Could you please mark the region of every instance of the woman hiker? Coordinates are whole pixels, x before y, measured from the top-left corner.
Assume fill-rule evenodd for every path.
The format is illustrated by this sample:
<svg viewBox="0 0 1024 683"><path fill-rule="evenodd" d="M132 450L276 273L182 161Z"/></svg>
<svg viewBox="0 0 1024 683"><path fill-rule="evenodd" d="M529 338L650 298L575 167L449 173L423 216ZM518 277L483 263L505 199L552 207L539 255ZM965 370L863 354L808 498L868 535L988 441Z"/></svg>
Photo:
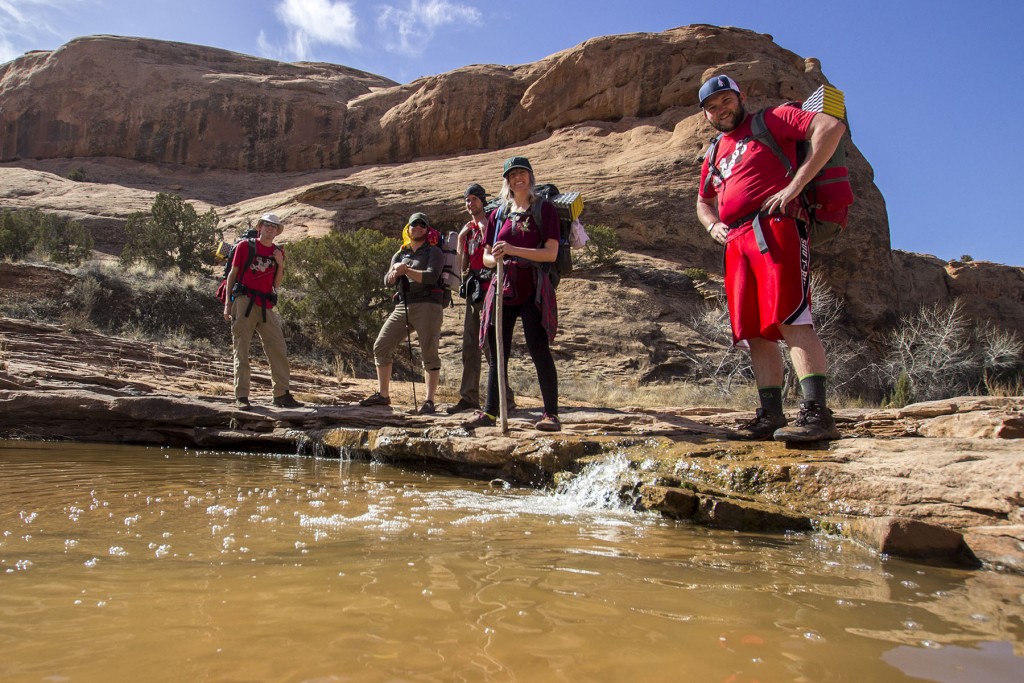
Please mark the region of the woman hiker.
<svg viewBox="0 0 1024 683"><path fill-rule="evenodd" d="M557 326L557 308L554 289L542 264L554 262L557 258L559 245L559 218L555 206L537 196L533 170L528 158L517 156L506 160L503 170L504 182L499 196L500 204L490 217L483 259L484 266L495 268L499 259L503 261L504 279L502 283L493 282L488 291L481 323L481 346L487 344L489 365L486 406L464 425L467 429L495 425L499 406L499 391L493 304L496 292L503 296L502 335L504 360L507 365L516 320L521 318L527 347L535 367L544 405L544 414L534 427L542 431L560 431L561 424L558 418L558 383L556 370L549 344L554 337Z"/></svg>

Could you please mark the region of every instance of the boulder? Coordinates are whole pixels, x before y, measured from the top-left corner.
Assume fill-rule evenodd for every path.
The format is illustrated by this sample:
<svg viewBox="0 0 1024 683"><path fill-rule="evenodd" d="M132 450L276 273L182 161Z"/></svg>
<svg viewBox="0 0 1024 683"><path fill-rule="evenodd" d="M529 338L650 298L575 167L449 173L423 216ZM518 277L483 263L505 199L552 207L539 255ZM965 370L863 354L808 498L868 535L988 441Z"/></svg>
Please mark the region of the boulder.
<svg viewBox="0 0 1024 683"><path fill-rule="evenodd" d="M859 519L849 523L849 533L851 537L882 553L905 558L963 566L980 566L980 562L966 543L962 534L947 528L912 519L893 517L883 517L870 519Z"/></svg>

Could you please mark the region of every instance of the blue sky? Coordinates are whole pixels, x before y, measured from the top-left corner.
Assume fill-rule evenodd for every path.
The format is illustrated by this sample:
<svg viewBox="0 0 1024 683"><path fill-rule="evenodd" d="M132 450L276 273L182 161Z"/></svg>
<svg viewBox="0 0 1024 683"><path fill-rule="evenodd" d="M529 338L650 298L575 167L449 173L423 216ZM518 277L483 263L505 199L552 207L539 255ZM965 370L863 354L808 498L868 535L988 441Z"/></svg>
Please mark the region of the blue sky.
<svg viewBox="0 0 1024 683"><path fill-rule="evenodd" d="M690 1L522 0L515 2L463 0L0 0L0 63L31 49L53 49L79 35L106 34L141 36L207 45L287 61L324 61L350 66L404 82L475 63L519 64L533 61L599 35L666 29L696 23L737 26L771 34L779 45L804 57L817 56L827 77L846 93L854 141L872 164L889 213L893 247L952 259L964 255L1019 266L1024 265L1023 211L1006 197L1024 196L1017 162L1024 159L1024 136L1019 119L1024 103L1020 31L1024 28L1024 2L888 0L796 2L781 0Z"/></svg>

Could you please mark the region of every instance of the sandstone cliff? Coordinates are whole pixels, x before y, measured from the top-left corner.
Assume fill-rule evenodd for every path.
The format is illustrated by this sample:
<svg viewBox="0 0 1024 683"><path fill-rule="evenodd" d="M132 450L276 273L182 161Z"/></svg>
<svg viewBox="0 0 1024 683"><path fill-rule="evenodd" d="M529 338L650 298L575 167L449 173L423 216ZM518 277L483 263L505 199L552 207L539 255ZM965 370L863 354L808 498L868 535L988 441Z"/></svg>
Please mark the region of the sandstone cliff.
<svg viewBox="0 0 1024 683"><path fill-rule="evenodd" d="M367 225L395 232L412 209L425 210L439 227L452 230L462 222L461 189L477 180L493 192L499 187L501 161L513 152L529 155L542 180L582 191L587 199L586 221L615 226L628 250L665 259L666 263L720 270L720 248L707 239L693 212L701 151L712 132L696 106L696 88L711 72L726 71L743 83L752 108L804 95L826 80L817 59L800 57L775 44L770 36L741 29L696 25L657 33L599 37L531 64L516 66L476 65L402 84L344 67L324 64L284 64L210 48L142 39L101 36L78 39L55 51L30 53L0 68L0 205L58 211L87 222L104 252L118 251L125 217L147 207L156 191L171 191L218 210L228 229L269 208L289 220L288 240ZM857 200L848 233L816 259L830 284L847 299L850 322L868 335L921 304L964 295L973 314L1024 333L1021 271L988 264L945 265L926 258L890 252L887 213L867 160L854 147L849 161ZM84 167L89 184L73 183L57 176Z"/></svg>

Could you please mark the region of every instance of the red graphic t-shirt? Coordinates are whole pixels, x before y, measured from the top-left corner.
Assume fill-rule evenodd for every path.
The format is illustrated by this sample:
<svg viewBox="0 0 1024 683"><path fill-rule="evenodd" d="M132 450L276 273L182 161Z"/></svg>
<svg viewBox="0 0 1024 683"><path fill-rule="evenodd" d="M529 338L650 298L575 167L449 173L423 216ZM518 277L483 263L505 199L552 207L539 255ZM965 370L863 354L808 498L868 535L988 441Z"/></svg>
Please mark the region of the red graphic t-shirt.
<svg viewBox="0 0 1024 683"><path fill-rule="evenodd" d="M721 221L730 224L758 210L766 198L784 188L789 182L784 166L769 147L756 141L750 141L752 115L748 115L744 122L735 130L721 137L716 156L716 164L725 180L713 174L711 186L705 191L705 183L708 172L708 160L702 164L699 194L706 199L717 196L717 206ZM815 113L787 106L767 109L765 113L765 124L792 164L796 168L796 141L804 140Z"/></svg>
<svg viewBox="0 0 1024 683"><path fill-rule="evenodd" d="M232 261L232 267L240 269L236 280L248 288L257 291L267 293L273 292L276 273L276 262L274 258L275 250L281 248L276 245L268 246L263 245L259 240L255 240L256 250L256 255L247 271L241 272L248 258L249 248L249 240L237 244ZM268 300L267 307L271 307L272 303Z"/></svg>

